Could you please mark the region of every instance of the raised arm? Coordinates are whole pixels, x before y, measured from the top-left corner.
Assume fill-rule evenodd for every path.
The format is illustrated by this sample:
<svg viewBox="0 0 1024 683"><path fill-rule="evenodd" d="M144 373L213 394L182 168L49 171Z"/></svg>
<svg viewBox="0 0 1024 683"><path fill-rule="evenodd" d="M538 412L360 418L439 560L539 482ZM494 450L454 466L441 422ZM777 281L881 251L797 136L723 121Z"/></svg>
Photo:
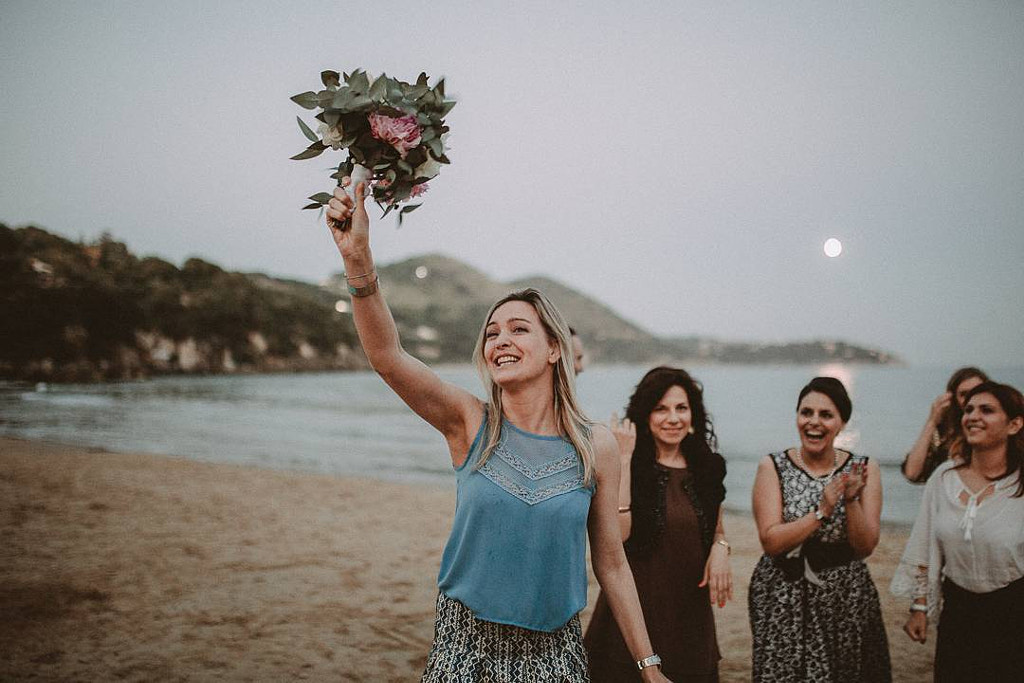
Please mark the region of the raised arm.
<svg viewBox="0 0 1024 683"><path fill-rule="evenodd" d="M928 418L918 438L907 455L902 466L903 475L909 481L915 483L922 483L925 465L929 451L932 446L933 436L945 412L949 407L953 398L951 393L947 392L936 398L931 406Z"/></svg>
<svg viewBox="0 0 1024 683"><path fill-rule="evenodd" d="M618 518L621 538L624 543L631 534L632 513L631 464L636 441L636 427L627 417L619 421L617 413L613 413L608 424L615 439L620 469L620 477L618 489Z"/></svg>
<svg viewBox="0 0 1024 683"><path fill-rule="evenodd" d="M355 203L341 187L336 188L327 209L327 223L344 262L346 276L352 295L353 314L359 339L371 366L411 409L445 436L456 467L463 461L483 415L481 401L465 390L443 381L425 365L410 355L402 348L396 326L379 287L369 243L369 219L364 206L365 183L359 183L355 190ZM346 186L350 180L346 178L342 181Z"/></svg>
<svg viewBox="0 0 1024 683"><path fill-rule="evenodd" d="M753 510L761 544L765 552L772 556L780 555L802 543L820 527L821 522L817 520L813 511L794 521L788 523L783 521L783 502L778 477L771 456L766 456L760 461L753 488ZM843 483L841 479L837 478L825 486L819 507L826 517L831 515L842 491Z"/></svg>
<svg viewBox="0 0 1024 683"><path fill-rule="evenodd" d="M617 443L607 429L597 426L593 434L597 463L597 484L589 515L588 526L594 572L604 592L631 656L637 662L653 653L633 577L624 553L617 511L620 471L620 462ZM641 673L644 681L667 681L656 667L647 667Z"/></svg>

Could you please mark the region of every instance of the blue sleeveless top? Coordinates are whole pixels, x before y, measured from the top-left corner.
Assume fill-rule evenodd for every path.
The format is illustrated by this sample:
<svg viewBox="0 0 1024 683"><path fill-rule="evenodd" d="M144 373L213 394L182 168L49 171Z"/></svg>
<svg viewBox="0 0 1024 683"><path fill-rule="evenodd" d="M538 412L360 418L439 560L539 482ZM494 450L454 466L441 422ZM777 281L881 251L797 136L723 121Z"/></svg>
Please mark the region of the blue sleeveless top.
<svg viewBox="0 0 1024 683"><path fill-rule="evenodd" d="M589 509L594 488L583 484L583 465L572 443L562 437L537 435L525 432L503 419L500 442L481 469L475 469L486 443L486 415L464 463L457 470L457 503L452 529L442 559L437 585L443 594L464 604L480 619L540 631L555 631L585 607L587 599L586 532Z"/></svg>

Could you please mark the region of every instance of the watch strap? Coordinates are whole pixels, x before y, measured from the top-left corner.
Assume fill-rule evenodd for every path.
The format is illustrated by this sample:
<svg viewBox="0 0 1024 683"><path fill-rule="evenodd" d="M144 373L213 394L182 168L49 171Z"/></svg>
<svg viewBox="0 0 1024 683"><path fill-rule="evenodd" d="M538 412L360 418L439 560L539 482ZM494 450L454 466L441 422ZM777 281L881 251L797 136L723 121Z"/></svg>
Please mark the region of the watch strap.
<svg viewBox="0 0 1024 683"><path fill-rule="evenodd" d="M639 660L636 663L639 671L649 667L654 666L660 667L662 663L660 656L656 654L651 655Z"/></svg>

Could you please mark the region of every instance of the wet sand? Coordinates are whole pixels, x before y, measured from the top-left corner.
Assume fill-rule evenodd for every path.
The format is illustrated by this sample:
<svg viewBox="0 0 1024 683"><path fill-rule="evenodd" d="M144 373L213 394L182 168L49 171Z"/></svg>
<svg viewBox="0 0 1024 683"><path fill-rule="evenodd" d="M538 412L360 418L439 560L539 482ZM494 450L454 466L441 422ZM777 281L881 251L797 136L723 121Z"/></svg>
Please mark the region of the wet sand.
<svg viewBox="0 0 1024 683"><path fill-rule="evenodd" d="M361 479L289 473L142 454L121 454L33 441L0 439L0 680L83 681L287 680L416 681L423 667L432 636L435 579L454 506L454 487L397 484ZM730 514L724 522L734 550L735 600L716 613L723 682L750 679L750 642L745 588L760 551L752 519ZM886 528L879 548L868 562L881 594L896 681L930 681L934 632L925 647L910 642L901 630L907 603L888 594L887 586L902 550L906 529ZM596 600L597 586L591 577L590 604Z"/></svg>

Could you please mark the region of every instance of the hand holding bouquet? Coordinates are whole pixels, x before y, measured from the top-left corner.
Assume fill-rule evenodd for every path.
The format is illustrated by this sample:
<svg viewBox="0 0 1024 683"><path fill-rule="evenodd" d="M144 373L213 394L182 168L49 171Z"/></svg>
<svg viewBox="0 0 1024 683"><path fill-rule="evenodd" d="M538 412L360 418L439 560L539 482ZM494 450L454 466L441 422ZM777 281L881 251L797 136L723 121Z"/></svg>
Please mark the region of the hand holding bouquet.
<svg viewBox="0 0 1024 683"><path fill-rule="evenodd" d="M320 75L325 89L318 92L311 91L292 96L292 100L308 110L321 110L315 117L320 123L315 133L300 117L297 121L303 133L312 143L302 152L290 158L297 160L317 157L329 148L348 152L331 177L340 182L344 176L351 176L350 192L360 182L367 182L367 192L382 209L385 216L396 208L400 225L404 216L420 205L407 203L427 191L427 182L438 175L441 165L450 163L446 155L445 141L449 130L443 119L455 105L454 100L445 99L443 78L430 88L426 74L422 72L414 85L383 75L372 80L365 71L357 69L348 75L326 70ZM303 209L320 209L332 199L331 193L321 192L308 197L312 202Z"/></svg>

